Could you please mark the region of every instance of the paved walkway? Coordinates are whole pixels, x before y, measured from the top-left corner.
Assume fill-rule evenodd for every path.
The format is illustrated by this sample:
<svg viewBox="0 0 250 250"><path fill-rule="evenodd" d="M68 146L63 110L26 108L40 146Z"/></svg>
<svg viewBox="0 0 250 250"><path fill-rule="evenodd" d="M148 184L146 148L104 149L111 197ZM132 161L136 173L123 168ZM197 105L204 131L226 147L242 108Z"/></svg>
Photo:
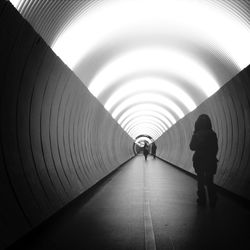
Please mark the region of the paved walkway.
<svg viewBox="0 0 250 250"><path fill-rule="evenodd" d="M235 201L220 193L218 203L215 209L196 207L196 181L191 177L176 169L160 160L149 157L147 162L142 156L137 156L120 169L86 197L76 202L65 212L52 220L36 232L17 244L11 249L34 249L55 250L59 249L80 250L93 250L97 249L104 250L123 250L127 249L136 250L169 250L185 250L244 249L250 249L250 211L243 207Z"/></svg>

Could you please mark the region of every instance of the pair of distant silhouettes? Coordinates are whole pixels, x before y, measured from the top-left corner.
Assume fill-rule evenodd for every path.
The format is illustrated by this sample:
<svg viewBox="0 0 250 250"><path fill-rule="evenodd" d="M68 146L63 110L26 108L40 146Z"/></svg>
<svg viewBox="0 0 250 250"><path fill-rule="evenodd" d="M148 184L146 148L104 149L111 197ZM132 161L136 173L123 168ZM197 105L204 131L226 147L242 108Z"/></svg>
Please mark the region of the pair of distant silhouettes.
<svg viewBox="0 0 250 250"><path fill-rule="evenodd" d="M207 202L205 186L207 187L207 191L209 200L209 205L213 208L216 204L217 199L215 186L213 180L215 174L217 169L217 163L218 161L216 156L218 151L218 144L217 137L216 133L212 130L212 126L211 121L207 114L200 115L195 123L194 130L190 144L190 149L194 151L193 160L193 166L197 176L198 191L197 192L198 197L197 201L198 205L204 206Z"/></svg>
<svg viewBox="0 0 250 250"><path fill-rule="evenodd" d="M147 157L149 153L149 147L147 143L145 141L143 149L143 153L145 158L146 161L147 159ZM155 143L156 142L153 142L151 148L151 153L153 156L155 160L156 155L156 151L157 147Z"/></svg>

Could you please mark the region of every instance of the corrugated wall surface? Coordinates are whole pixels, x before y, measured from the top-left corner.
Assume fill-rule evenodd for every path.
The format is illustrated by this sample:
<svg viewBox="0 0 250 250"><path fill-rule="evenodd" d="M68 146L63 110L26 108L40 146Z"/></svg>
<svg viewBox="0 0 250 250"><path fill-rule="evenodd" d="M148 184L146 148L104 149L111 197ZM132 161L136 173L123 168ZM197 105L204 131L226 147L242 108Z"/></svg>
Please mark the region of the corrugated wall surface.
<svg viewBox="0 0 250 250"><path fill-rule="evenodd" d="M97 8L107 1L105 0L46 0L20 0L18 6L19 11L22 15L33 27L43 38L50 46L53 44L60 35L62 33L74 22L76 18L85 13L86 13L93 8ZM250 15L249 17L250 6L249 1L245 0L238 1L230 0L203 0L208 4L216 8L218 8L229 13L229 14L237 17L249 27L250 23ZM198 1L202 3L203 5L202 1Z"/></svg>
<svg viewBox="0 0 250 250"><path fill-rule="evenodd" d="M214 129L217 134L219 146L218 159L218 169L215 180L216 184L247 199L250 199L250 66L249 66L241 72L225 85L215 94L208 99L195 110L176 123L173 127L157 140L158 149L158 155L162 158L188 171L193 173L192 162L192 158L193 152L189 150L189 145L193 131L195 122L200 114L205 113L211 117Z"/></svg>
<svg viewBox="0 0 250 250"><path fill-rule="evenodd" d="M0 190L1 194L0 217L0 248L6 246L43 221L75 198L124 162L133 156L132 146L133 141L112 118L99 102L94 98L83 84L51 50L33 29L8 2L0 1L0 102L0 144Z"/></svg>

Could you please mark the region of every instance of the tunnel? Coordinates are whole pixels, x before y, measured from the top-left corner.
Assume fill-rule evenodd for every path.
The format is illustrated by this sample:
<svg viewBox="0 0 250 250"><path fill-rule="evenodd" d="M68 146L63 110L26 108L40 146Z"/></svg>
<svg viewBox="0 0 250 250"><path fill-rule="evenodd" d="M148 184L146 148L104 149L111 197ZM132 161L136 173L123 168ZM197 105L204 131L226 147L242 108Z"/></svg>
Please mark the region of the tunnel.
<svg viewBox="0 0 250 250"><path fill-rule="evenodd" d="M250 1L194 0L187 1L157 0L116 1L90 0L82 1L0 0L0 7L0 101L0 188L1 192L0 219L0 249L118 249L198 249L249 249L250 195L250 54ZM198 207L196 203L196 173L193 166L193 154L189 147L197 118L202 114L208 114L218 138L218 165L214 180L219 197L217 206L213 209ZM149 158L145 162L142 152L144 143L149 145ZM154 142L157 146L156 160L150 155Z"/></svg>

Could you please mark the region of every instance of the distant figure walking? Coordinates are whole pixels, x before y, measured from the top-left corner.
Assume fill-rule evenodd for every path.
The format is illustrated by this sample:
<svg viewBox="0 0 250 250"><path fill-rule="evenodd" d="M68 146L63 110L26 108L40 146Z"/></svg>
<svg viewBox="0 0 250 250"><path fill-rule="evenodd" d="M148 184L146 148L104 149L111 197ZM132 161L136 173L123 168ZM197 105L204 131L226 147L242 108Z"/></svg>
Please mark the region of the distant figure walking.
<svg viewBox="0 0 250 250"><path fill-rule="evenodd" d="M206 203L206 194L205 185L207 189L209 199L209 203L211 207L215 207L217 198L215 186L213 182L213 178L216 173L217 167L217 160L216 156L218 151L218 144L217 137L216 133L212 130L212 126L211 121L208 115L202 113L198 118L195 124L194 132L190 144L190 149L195 152L193 156L193 166L195 171L197 175L198 189L197 193L198 197L197 201L198 205L204 206Z"/></svg>
<svg viewBox="0 0 250 250"><path fill-rule="evenodd" d="M145 143L143 149L143 153L144 155L146 161L147 159L147 157L149 153L148 146L146 142Z"/></svg>
<svg viewBox="0 0 250 250"><path fill-rule="evenodd" d="M153 156L155 160L157 147L155 143L156 142L153 142L151 148L151 153Z"/></svg>

